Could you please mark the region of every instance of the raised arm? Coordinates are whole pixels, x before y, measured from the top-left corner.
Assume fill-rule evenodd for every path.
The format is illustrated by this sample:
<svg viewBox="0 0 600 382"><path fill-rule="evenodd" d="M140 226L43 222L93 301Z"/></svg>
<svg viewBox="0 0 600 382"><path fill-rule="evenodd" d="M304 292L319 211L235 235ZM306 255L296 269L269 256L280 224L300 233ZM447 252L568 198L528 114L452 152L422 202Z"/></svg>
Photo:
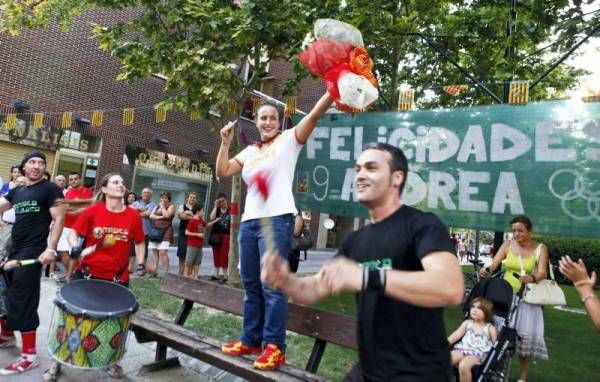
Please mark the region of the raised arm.
<svg viewBox="0 0 600 382"><path fill-rule="evenodd" d="M332 104L333 100L328 93L325 93L319 100L312 109L295 127L296 137L300 143L305 144L315 127L320 118L324 115L330 106Z"/></svg>
<svg viewBox="0 0 600 382"><path fill-rule="evenodd" d="M216 177L226 177L235 175L240 173L242 169L241 165L235 160L229 158L229 151L234 133L233 129L238 120L227 123L220 131L221 139L221 144L217 155L216 164Z"/></svg>

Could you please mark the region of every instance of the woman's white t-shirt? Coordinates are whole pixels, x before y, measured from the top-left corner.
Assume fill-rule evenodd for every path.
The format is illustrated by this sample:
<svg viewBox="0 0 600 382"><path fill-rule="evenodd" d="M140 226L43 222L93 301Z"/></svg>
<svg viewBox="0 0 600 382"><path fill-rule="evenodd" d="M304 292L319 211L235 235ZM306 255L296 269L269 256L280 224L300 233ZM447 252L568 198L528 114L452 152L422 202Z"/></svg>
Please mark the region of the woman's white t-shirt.
<svg viewBox="0 0 600 382"><path fill-rule="evenodd" d="M297 214L292 191L293 180L297 159L302 148L295 135L295 128L284 131L260 149L258 145L249 145L233 158L242 166L242 178L248 186L245 204L245 209L241 220L245 221L259 218L276 216L290 213ZM261 172L266 174L269 187L268 197L265 201L253 182L254 177Z"/></svg>

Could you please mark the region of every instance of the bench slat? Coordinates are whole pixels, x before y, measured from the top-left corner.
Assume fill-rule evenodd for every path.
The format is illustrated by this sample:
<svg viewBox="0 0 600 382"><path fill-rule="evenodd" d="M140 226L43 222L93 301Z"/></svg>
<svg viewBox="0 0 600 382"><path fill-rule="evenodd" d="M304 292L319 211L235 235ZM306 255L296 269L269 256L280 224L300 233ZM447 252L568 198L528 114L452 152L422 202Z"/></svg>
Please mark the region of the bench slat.
<svg viewBox="0 0 600 382"><path fill-rule="evenodd" d="M321 339L325 341L357 350L356 335L356 319L351 316L335 313L299 304L289 303L288 308L288 330L317 339ZM164 278L160 288L161 292L198 303L215 309L231 313L239 316L243 316L243 292L238 289L204 280L187 278L169 272Z"/></svg>
<svg viewBox="0 0 600 382"><path fill-rule="evenodd" d="M240 357L233 357L220 352L221 342L198 334L173 323L158 319L147 313L142 311L135 314L131 321L131 330L138 336L160 342L174 349L222 369L229 371L243 378L255 381L314 381L321 382L327 380L298 368L286 364L280 370L266 372L258 370L253 367L253 358L248 356Z"/></svg>

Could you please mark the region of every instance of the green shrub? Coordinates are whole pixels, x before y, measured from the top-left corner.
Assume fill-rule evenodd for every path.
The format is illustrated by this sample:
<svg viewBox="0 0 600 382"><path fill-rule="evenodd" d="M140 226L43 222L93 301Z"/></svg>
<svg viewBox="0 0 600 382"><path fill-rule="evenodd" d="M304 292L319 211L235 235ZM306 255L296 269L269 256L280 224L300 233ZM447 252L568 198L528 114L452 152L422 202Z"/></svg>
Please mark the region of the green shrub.
<svg viewBox="0 0 600 382"><path fill-rule="evenodd" d="M595 270L600 277L600 239L595 239L541 235L534 238L535 240L547 245L549 249L550 260L554 266L557 266L559 259L563 256L569 255L575 261L581 258L585 263L588 271ZM561 282L568 282L556 268L555 269L555 277Z"/></svg>

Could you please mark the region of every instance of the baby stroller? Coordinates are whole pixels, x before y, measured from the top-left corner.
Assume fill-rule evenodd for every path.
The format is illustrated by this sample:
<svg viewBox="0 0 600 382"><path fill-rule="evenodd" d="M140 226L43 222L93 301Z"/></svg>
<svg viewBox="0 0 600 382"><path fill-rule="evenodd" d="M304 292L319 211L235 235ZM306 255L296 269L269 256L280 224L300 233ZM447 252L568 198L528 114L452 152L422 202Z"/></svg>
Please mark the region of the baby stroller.
<svg viewBox="0 0 600 382"><path fill-rule="evenodd" d="M502 277L502 273L492 278L483 279L475 285L466 300L463 306L463 312L465 319L469 316L471 301L477 297L482 297L489 300L493 303L495 312L494 319L494 324L498 330L498 334L497 338L482 364L473 367L473 381L482 382L492 381L492 382L508 380L508 376L510 361L516 350L517 336L517 331L511 325L516 318L516 314L518 303L518 298L515 298L511 286Z"/></svg>

